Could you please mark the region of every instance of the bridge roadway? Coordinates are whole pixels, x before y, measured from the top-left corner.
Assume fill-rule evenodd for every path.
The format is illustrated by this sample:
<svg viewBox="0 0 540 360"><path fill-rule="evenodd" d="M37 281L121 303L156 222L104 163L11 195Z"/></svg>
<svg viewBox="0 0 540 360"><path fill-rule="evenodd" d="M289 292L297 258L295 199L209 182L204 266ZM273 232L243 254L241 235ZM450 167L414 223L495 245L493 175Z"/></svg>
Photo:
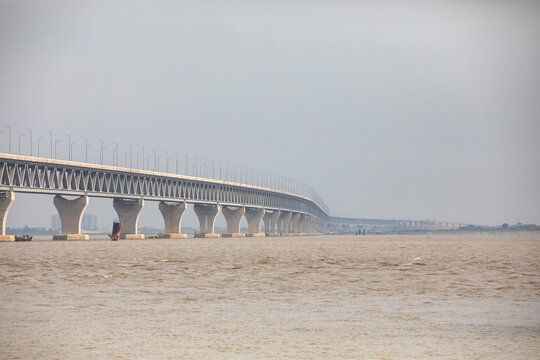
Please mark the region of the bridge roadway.
<svg viewBox="0 0 540 360"><path fill-rule="evenodd" d="M182 238L187 236L180 233L182 217L188 203L193 205L201 227L197 237L212 237L275 236L287 234L323 233L329 214L325 204L306 196L270 188L220 180L111 166L0 153L0 215L1 227L0 240L13 242L14 236L5 234L7 214L15 198L15 193L20 192L54 195L54 204L58 211L61 221L61 233L52 238L59 240L75 240L88 239L88 235L81 233L81 219L91 197L102 197L111 198L121 224L121 239L144 238L144 234L137 234L137 222L145 201L159 201L159 209L164 218L165 230L163 237ZM226 220L228 233L220 235L214 232L215 219L221 209ZM248 234L240 233L240 221L244 215L248 223ZM259 232L263 221L265 233ZM70 200L63 196L77 196Z"/></svg>

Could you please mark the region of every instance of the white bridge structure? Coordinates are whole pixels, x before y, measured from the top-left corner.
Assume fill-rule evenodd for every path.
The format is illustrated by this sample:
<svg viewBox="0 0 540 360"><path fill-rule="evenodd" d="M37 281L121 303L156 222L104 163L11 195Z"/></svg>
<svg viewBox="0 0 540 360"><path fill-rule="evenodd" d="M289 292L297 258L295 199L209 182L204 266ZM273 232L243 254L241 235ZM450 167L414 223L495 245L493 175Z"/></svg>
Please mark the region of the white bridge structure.
<svg viewBox="0 0 540 360"><path fill-rule="evenodd" d="M388 230L392 228L422 228L430 229L455 227L454 224L434 222L418 222L403 220L374 220L331 217L327 206L313 189L304 185L284 187L266 180L255 185L232 181L98 164L0 153L0 216L1 226L0 241L14 241L14 236L5 233L7 215L16 193L54 194L54 203L61 221L61 232L52 237L57 240L79 240L88 239L89 235L81 233L81 219L91 197L109 197L121 223L120 237L124 239L142 239L144 234L138 234L138 219L146 201L158 201L166 231L160 237L173 238L186 238L186 234L181 234L181 221L188 204L192 204L200 225L196 237L248 237L300 235L328 232L348 232L355 229ZM214 226L217 215L221 211L226 220L227 232L223 234L215 233ZM248 233L240 233L240 223L244 216L248 224ZM260 229L264 223L264 233Z"/></svg>
<svg viewBox="0 0 540 360"><path fill-rule="evenodd" d="M295 234L323 233L328 216L328 208L318 196L309 197L296 193L266 187L213 179L112 166L0 153L0 216L3 239L9 241L14 237L5 233L6 217L17 192L45 194L53 194L55 206L61 219L61 234L54 235L54 239L75 240L88 239L88 235L81 233L81 219L91 197L104 197L113 199L113 205L121 224L120 237L126 239L145 238L137 230L138 218L146 201L158 201L165 225L165 232L160 236L171 238L182 238L187 236L181 233L181 221L187 204L194 204L194 210L199 220L200 230L196 237L216 237L273 236ZM215 218L221 210L226 220L228 233L218 235L214 231ZM245 215L248 225L248 234L240 233L240 222ZM259 230L264 221L264 234ZM77 196L69 200L64 196Z"/></svg>

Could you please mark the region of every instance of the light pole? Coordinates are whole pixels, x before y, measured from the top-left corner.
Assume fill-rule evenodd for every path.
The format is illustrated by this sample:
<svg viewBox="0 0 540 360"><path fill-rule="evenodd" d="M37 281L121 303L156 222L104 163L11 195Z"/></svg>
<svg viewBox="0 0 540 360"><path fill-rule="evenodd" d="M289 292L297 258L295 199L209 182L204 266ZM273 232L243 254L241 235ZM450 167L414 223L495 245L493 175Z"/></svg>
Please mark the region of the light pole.
<svg viewBox="0 0 540 360"><path fill-rule="evenodd" d="M113 151L113 162L114 166L118 166L118 143L112 143L115 145L115 149Z"/></svg>
<svg viewBox="0 0 540 360"><path fill-rule="evenodd" d="M37 143L37 157L40 157L40 141L45 138L43 137L39 137Z"/></svg>
<svg viewBox="0 0 540 360"><path fill-rule="evenodd" d="M129 167L131 170L132 166L132 145L128 145L129 147Z"/></svg>
<svg viewBox="0 0 540 360"><path fill-rule="evenodd" d="M88 147L92 145L88 145L88 139L85 137L83 137L81 138L85 140L85 162L88 163Z"/></svg>
<svg viewBox="0 0 540 360"><path fill-rule="evenodd" d="M5 125L8 129L8 152L11 153L11 125L9 125L5 124Z"/></svg>
<svg viewBox="0 0 540 360"><path fill-rule="evenodd" d="M142 169L145 170L145 149L146 148L142 147Z"/></svg>
<svg viewBox="0 0 540 360"><path fill-rule="evenodd" d="M33 142L32 129L28 128L25 129L28 130L30 135L30 156L33 156Z"/></svg>
<svg viewBox="0 0 540 360"><path fill-rule="evenodd" d="M71 143L70 146L70 150L69 148L70 154L70 160L72 160L72 151L73 145L78 144L76 143Z"/></svg>
<svg viewBox="0 0 540 360"><path fill-rule="evenodd" d="M165 157L165 164L167 166L165 166L167 174L169 172L168 167L169 160L168 156L168 152L166 151L164 151Z"/></svg>
<svg viewBox="0 0 540 360"><path fill-rule="evenodd" d="M100 164L103 165L104 151L105 148L103 140L99 139L101 140L99 140L101 144L100 151Z"/></svg>
<svg viewBox="0 0 540 360"><path fill-rule="evenodd" d="M61 141L61 139L58 139L54 141L54 157L56 160L57 156L57 143Z"/></svg>
<svg viewBox="0 0 540 360"><path fill-rule="evenodd" d="M157 157L157 153L156 149L152 149L152 150L154 153L154 171L156 171Z"/></svg>
<svg viewBox="0 0 540 360"><path fill-rule="evenodd" d="M50 137L50 158L53 158L53 136L52 131L48 131L47 133L49 133Z"/></svg>
<svg viewBox="0 0 540 360"><path fill-rule="evenodd" d="M18 143L19 147L19 155L21 155L21 138L27 134L21 134L23 135L19 135L19 145Z"/></svg>
<svg viewBox="0 0 540 360"><path fill-rule="evenodd" d="M141 154L140 152L137 152L136 163L136 168L139 169L139 158Z"/></svg>
<svg viewBox="0 0 540 360"><path fill-rule="evenodd" d="M176 174L178 174L178 169L179 155L180 154L176 153Z"/></svg>
<svg viewBox="0 0 540 360"><path fill-rule="evenodd" d="M71 142L71 136L67 134L66 135L68 138L68 159L70 160L72 159L71 152L71 147L72 149Z"/></svg>

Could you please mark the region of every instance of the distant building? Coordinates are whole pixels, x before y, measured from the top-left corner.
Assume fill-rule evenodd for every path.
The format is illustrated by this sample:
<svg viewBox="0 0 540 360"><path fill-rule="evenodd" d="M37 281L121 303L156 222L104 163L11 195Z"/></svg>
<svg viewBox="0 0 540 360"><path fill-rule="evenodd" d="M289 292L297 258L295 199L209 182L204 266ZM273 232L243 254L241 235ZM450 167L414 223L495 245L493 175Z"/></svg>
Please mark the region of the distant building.
<svg viewBox="0 0 540 360"><path fill-rule="evenodd" d="M98 228L97 215L85 214L84 213L81 223L81 228L84 230L95 230ZM51 229L54 231L60 231L61 229L61 223L59 215L52 215L51 218Z"/></svg>

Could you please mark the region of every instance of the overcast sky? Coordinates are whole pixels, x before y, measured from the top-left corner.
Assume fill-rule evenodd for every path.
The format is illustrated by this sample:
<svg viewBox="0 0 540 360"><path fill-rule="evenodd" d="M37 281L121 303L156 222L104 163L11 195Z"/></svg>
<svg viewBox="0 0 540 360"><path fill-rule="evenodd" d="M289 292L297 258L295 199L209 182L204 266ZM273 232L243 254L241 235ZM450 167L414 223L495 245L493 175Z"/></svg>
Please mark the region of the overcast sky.
<svg viewBox="0 0 540 360"><path fill-rule="evenodd" d="M100 138L107 143L106 157L110 160L113 141L254 167L292 177L313 186L335 215L348 217L430 219L491 225L507 222L540 223L540 1L240 1L0 1L0 6L0 122L12 125L12 150L18 152L18 136L32 127L35 153L39 136L47 137L41 141L42 156L48 153L48 130L63 140L58 144L60 157L67 156L67 133L73 137L75 158L83 161L82 135L89 138L91 160L98 159ZM50 225L50 215L55 211L50 196L18 195L7 225ZM91 200L88 212L100 215L100 226L113 219L112 200ZM154 203L144 208L141 225L164 226ZM7 133L0 134L0 151L7 152ZM29 153L28 134L21 139L22 153Z"/></svg>

